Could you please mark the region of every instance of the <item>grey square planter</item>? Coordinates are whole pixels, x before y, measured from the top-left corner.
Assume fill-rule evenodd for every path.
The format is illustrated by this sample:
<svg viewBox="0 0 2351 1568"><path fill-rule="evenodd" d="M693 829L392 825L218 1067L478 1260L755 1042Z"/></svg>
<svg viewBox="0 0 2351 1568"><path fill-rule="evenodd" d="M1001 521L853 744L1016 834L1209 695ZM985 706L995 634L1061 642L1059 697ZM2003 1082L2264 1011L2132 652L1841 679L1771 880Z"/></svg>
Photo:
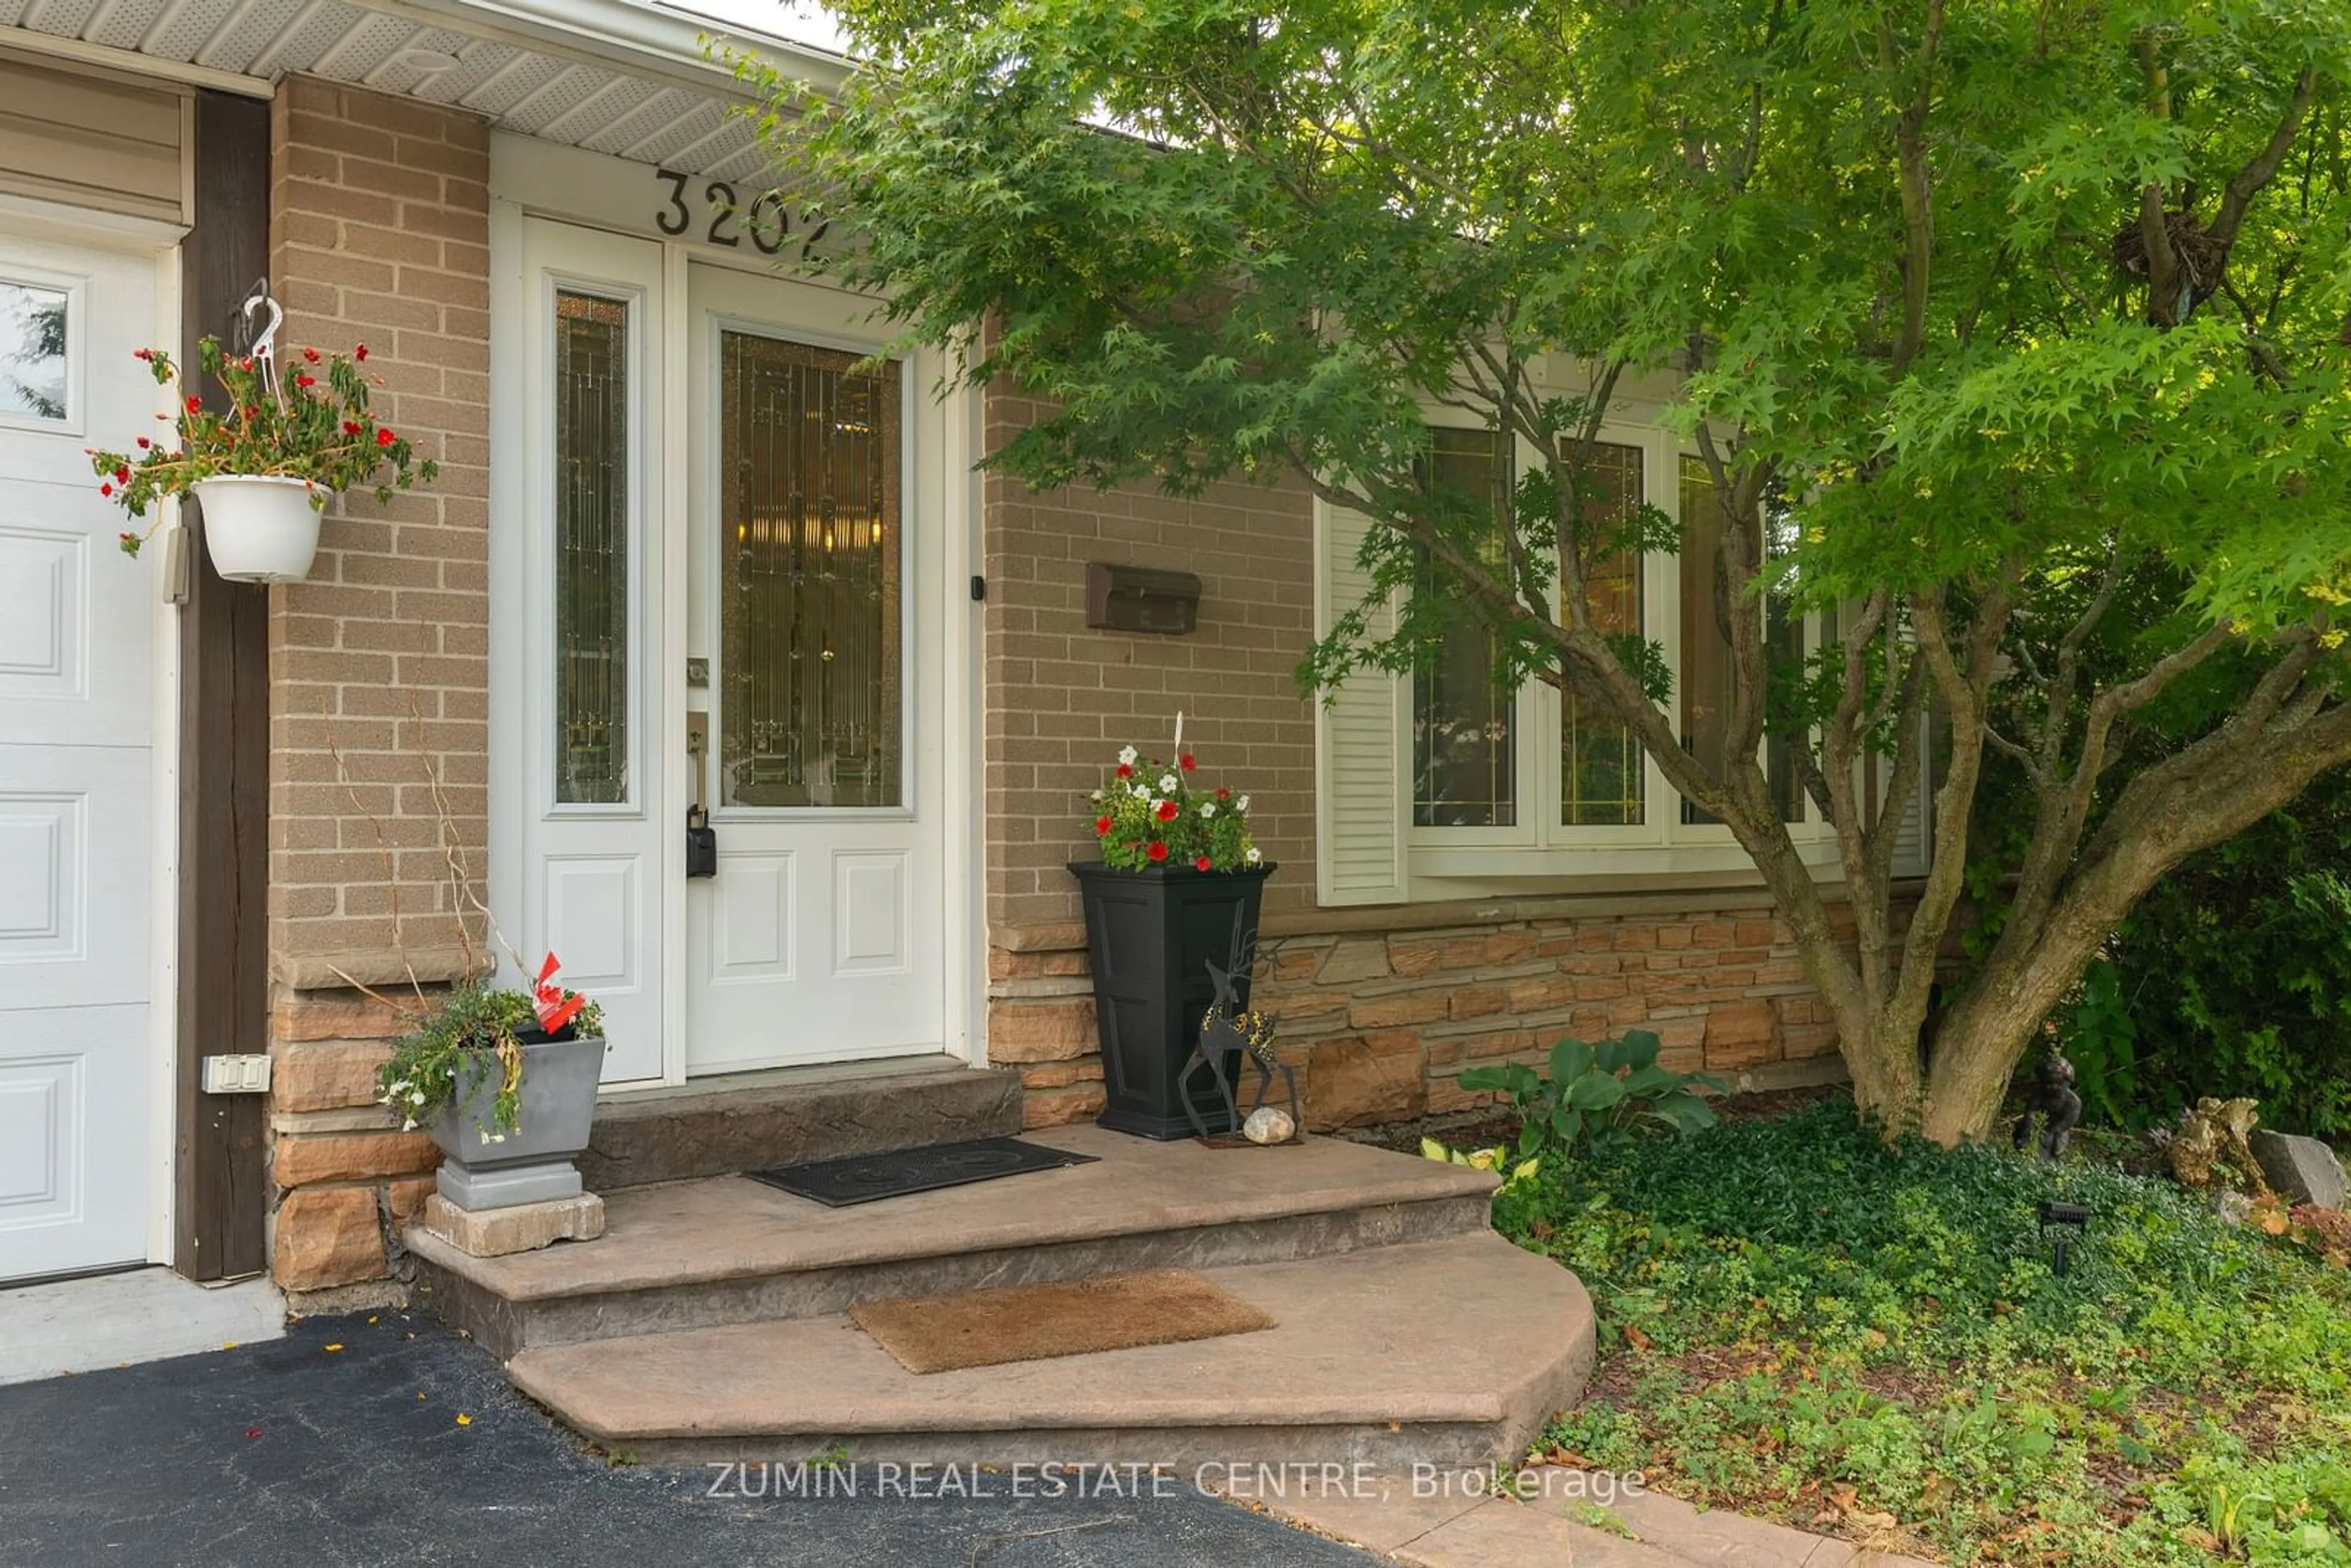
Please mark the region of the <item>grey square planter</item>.
<svg viewBox="0 0 2351 1568"><path fill-rule="evenodd" d="M494 1144L486 1134L498 1082L496 1058L488 1054L459 1081L455 1101L429 1121L426 1128L447 1156L436 1174L436 1189L444 1199L462 1209L479 1210L576 1197L583 1188L574 1160L588 1145L606 1045L601 1036L553 1040L524 1034L517 1128Z"/></svg>

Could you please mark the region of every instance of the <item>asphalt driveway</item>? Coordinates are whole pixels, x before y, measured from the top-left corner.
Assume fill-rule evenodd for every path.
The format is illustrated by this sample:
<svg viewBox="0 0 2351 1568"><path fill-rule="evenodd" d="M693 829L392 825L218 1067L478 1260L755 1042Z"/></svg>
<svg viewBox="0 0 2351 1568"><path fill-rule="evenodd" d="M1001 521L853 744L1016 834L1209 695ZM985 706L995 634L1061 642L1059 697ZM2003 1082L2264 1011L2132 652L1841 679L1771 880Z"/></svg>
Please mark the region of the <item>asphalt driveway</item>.
<svg viewBox="0 0 2351 1568"><path fill-rule="evenodd" d="M1185 1568L1196 1564L1249 1564L1253 1568L1360 1568L1376 1560L1178 1486L1104 1472L1020 1485L999 1472L812 1472L786 1496L757 1472L670 1471L605 1463L510 1389L487 1354L423 1317L390 1312L300 1322L285 1341L0 1388L0 1563L12 1567L367 1568L430 1564L434 1568Z"/></svg>

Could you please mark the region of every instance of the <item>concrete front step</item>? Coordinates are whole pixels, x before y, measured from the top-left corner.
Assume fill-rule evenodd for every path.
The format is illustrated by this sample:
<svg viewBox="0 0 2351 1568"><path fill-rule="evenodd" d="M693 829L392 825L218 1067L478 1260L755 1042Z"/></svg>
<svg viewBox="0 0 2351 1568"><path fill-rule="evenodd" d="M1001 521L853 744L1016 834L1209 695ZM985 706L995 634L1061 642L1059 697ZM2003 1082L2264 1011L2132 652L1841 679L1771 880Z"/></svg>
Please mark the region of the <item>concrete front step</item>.
<svg viewBox="0 0 2351 1568"><path fill-rule="evenodd" d="M738 1176L617 1191L609 1195L604 1237L503 1258L475 1259L418 1229L408 1232L423 1304L504 1357L544 1346L773 1320L826 1318L862 1300L935 1293L1149 1268L1270 1263L1487 1231L1492 1176L1332 1139L1269 1149L1209 1150L1191 1142L1155 1143L1082 1125L1027 1134L1034 1142L1099 1156L1097 1162L835 1210Z"/></svg>
<svg viewBox="0 0 2351 1568"><path fill-rule="evenodd" d="M1019 1074L1008 1069L975 1069L951 1058L935 1055L893 1061L840 1064L729 1075L608 1098L598 1105L589 1148L578 1162L586 1187L597 1192L933 1145L1014 1134L1021 1130L1023 1092Z"/></svg>
<svg viewBox="0 0 2351 1568"><path fill-rule="evenodd" d="M1272 1317L1278 1326L1255 1333L915 1376L842 1315L745 1323L526 1350L508 1365L517 1387L608 1448L652 1463L758 1461L788 1467L831 1453L859 1462L1147 1464L1176 1467L1187 1485L1199 1466L1283 1464L1474 1465L1519 1457L1548 1420L1579 1396L1594 1357L1590 1300L1571 1272L1483 1230L1415 1243L1202 1271Z"/></svg>

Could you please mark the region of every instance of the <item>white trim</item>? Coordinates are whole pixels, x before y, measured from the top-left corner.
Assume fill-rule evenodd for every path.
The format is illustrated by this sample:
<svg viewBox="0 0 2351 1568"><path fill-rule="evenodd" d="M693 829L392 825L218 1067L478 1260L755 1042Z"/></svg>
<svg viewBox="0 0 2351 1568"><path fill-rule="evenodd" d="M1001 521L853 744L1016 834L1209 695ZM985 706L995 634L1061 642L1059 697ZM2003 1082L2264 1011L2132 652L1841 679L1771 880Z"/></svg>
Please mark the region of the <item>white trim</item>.
<svg viewBox="0 0 2351 1568"><path fill-rule="evenodd" d="M21 25L0 31L0 47L99 68L105 71L151 78L183 86L203 88L266 100L275 97L275 79L255 77L189 62L175 61L131 50L89 43L81 39L37 32Z"/></svg>
<svg viewBox="0 0 2351 1568"><path fill-rule="evenodd" d="M961 897L950 894L945 909L944 1043L946 1052L977 1067L987 1061L985 936L986 841L982 779L984 692L983 605L970 600L967 580L984 570L982 483L977 465L984 440L982 400L977 391L967 387L950 392L945 412L942 489L946 604L962 624L942 626L943 744L943 864L968 872L958 879L950 874L949 889L961 883Z"/></svg>
<svg viewBox="0 0 2351 1568"><path fill-rule="evenodd" d="M501 745L496 737L516 734L524 712L523 616L505 608L507 600L522 598L505 586L521 582L526 565L526 398L507 396L489 399L490 487L488 656L487 774L489 904L505 921L521 915L526 894L523 841L528 772L516 748ZM522 388L528 301L522 210L516 204L493 197L489 206L491 386ZM520 984L525 977L503 975L501 983ZM504 967L504 954L493 953L493 959Z"/></svg>
<svg viewBox="0 0 2351 1568"><path fill-rule="evenodd" d="M158 551L156 570L152 749L153 869L150 895L152 947L150 987L151 1034L154 1042L151 1146L154 1182L148 1241L150 1260L168 1265L174 1261L177 1222L175 1170L178 1144L178 967L180 850L180 680L179 618L162 569L168 553ZM177 343L182 325L181 255L175 245L155 252L156 342ZM171 405L167 388L155 387L156 412L162 413Z"/></svg>
<svg viewBox="0 0 2351 1568"><path fill-rule="evenodd" d="M662 550L661 701L664 802L689 801L692 786L686 747L688 716L694 698L684 678L690 641L689 614L691 469L690 405L692 383L689 256L684 247L668 244L662 248L662 489L658 537ZM684 822L678 819L662 837L662 1082L681 1085L687 1081L686 1017L688 920ZM705 759L705 779L713 778L711 761ZM705 692L705 704L715 700L715 693Z"/></svg>
<svg viewBox="0 0 2351 1568"><path fill-rule="evenodd" d="M131 246L176 246L189 232L189 225L26 196L0 193L0 226L27 237L57 239L74 244L92 244L119 250Z"/></svg>

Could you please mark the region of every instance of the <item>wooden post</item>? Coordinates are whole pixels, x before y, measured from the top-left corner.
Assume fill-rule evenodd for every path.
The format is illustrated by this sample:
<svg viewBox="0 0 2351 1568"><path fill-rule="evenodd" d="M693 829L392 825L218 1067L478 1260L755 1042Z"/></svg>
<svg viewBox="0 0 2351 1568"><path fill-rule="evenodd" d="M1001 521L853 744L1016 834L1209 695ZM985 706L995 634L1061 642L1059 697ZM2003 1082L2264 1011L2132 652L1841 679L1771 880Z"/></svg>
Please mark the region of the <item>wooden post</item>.
<svg viewBox="0 0 2351 1568"><path fill-rule="evenodd" d="M180 839L174 1268L193 1280L234 1278L263 1270L268 1195L266 1096L205 1094L201 1088L202 1059L209 1055L267 1051L266 881L268 809L267 589L224 581L214 572L196 532L188 549L188 595L180 613ZM193 369L201 337L228 337L235 309L269 265L270 105L233 95L200 90L194 112L195 223L182 246L182 364ZM196 506L190 500L183 510L200 531Z"/></svg>

